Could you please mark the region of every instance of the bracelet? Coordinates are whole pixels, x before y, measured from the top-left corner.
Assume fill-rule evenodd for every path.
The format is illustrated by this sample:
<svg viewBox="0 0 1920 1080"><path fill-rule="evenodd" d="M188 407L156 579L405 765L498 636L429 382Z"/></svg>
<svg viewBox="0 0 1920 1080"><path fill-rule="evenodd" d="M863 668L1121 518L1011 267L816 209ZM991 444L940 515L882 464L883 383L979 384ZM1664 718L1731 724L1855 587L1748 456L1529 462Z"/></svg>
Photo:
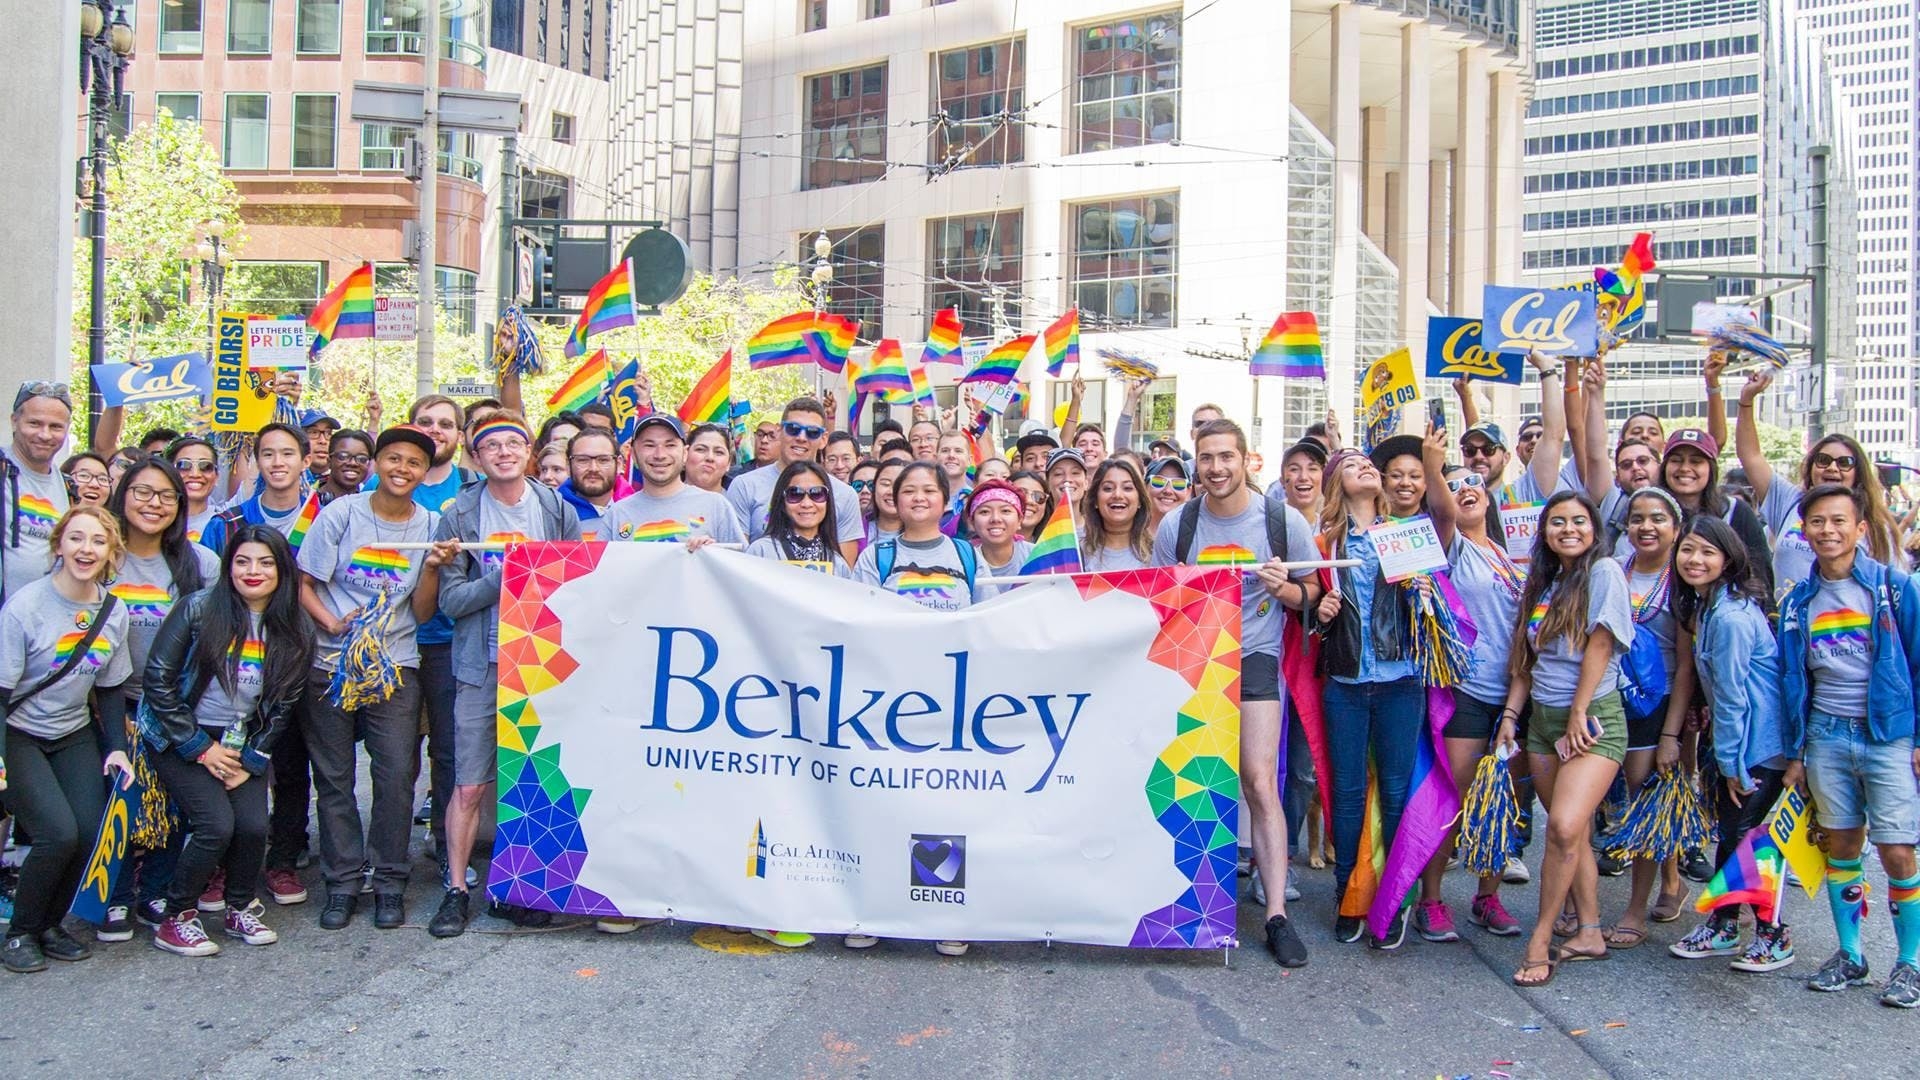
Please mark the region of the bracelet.
<svg viewBox="0 0 1920 1080"><path fill-rule="evenodd" d="M1561 378L1564 372L1564 365L1557 365L1555 366L1541 369L1540 374L1540 379L1544 380L1548 378Z"/></svg>
<svg viewBox="0 0 1920 1080"><path fill-rule="evenodd" d="M1722 388L1719 386L1708 386L1705 391L1707 396L1722 396Z"/></svg>
<svg viewBox="0 0 1920 1080"><path fill-rule="evenodd" d="M1663 739L1671 739L1677 742L1679 741L1679 734L1669 733L1663 731L1659 737Z"/></svg>

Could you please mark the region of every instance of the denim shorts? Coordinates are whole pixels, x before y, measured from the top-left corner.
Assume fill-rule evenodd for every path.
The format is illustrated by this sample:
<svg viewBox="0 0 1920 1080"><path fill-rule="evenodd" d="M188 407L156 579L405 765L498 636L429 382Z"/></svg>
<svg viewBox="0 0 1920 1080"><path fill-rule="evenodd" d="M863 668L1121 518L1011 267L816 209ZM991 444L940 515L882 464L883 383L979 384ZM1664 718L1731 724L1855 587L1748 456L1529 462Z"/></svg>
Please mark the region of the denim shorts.
<svg viewBox="0 0 1920 1080"><path fill-rule="evenodd" d="M1920 829L1920 782L1916 781L1912 759L1914 744L1911 736L1879 744L1870 741L1866 718L1841 718L1814 708L1807 725L1803 761L1819 825L1832 831L1868 827L1868 840L1875 844L1913 844Z"/></svg>
<svg viewBox="0 0 1920 1080"><path fill-rule="evenodd" d="M454 784L464 786L480 786L495 779L497 768L497 666L489 664L487 685L477 686L463 682L457 683L454 714Z"/></svg>

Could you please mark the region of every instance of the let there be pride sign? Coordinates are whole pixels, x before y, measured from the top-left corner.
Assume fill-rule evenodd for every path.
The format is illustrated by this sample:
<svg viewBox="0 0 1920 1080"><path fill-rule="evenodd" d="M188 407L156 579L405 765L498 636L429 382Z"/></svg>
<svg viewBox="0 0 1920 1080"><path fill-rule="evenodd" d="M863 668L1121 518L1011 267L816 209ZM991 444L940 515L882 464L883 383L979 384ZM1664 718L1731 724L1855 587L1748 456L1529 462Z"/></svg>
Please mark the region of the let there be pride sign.
<svg viewBox="0 0 1920 1080"><path fill-rule="evenodd" d="M1382 575L1386 581L1393 583L1405 581L1418 575L1446 569L1448 565L1447 555L1430 518L1423 515L1404 521L1390 521L1372 527L1368 532L1380 562Z"/></svg>

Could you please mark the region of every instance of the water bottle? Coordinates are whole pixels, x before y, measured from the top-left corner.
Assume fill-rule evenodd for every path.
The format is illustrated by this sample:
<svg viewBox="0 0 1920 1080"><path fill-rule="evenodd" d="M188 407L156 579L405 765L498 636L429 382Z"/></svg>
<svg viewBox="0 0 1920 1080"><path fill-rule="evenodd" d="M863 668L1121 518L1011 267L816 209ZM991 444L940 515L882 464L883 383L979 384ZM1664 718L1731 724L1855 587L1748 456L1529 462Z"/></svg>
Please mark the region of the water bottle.
<svg viewBox="0 0 1920 1080"><path fill-rule="evenodd" d="M244 748L245 742L244 724L237 722L227 728L221 737L221 744L228 749L238 752Z"/></svg>

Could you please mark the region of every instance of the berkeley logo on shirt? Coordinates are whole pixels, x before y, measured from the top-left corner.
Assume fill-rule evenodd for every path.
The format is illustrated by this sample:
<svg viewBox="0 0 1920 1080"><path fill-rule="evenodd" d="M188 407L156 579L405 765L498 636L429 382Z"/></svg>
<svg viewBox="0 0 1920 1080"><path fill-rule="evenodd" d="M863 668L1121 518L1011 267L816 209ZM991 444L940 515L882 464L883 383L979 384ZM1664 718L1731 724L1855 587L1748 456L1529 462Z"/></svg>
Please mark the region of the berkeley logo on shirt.
<svg viewBox="0 0 1920 1080"><path fill-rule="evenodd" d="M56 642L53 661L50 670L58 670L68 662L86 635L84 630L62 635ZM95 638L88 647L83 663L96 670L104 665L112 651L112 644L102 635Z"/></svg>
<svg viewBox="0 0 1920 1080"><path fill-rule="evenodd" d="M393 549L376 547L363 547L354 552L345 571L344 584L379 592L400 585L413 568L407 554Z"/></svg>
<svg viewBox="0 0 1920 1080"><path fill-rule="evenodd" d="M22 533L41 539L50 538L60 515L52 503L43 497L31 493L21 492L18 499L20 528Z"/></svg>
<svg viewBox="0 0 1920 1080"><path fill-rule="evenodd" d="M168 590L158 585L129 583L113 584L108 590L125 606L130 620L136 625L158 625L170 609L173 599Z"/></svg>
<svg viewBox="0 0 1920 1080"><path fill-rule="evenodd" d="M943 567L923 568L913 564L896 570L890 586L895 593L915 600L924 604L933 601L952 601L956 599L956 589L960 582Z"/></svg>
<svg viewBox="0 0 1920 1080"><path fill-rule="evenodd" d="M531 542L531 538L519 531L494 533L487 536L484 541L489 544L518 544ZM502 566L508 553L504 550L489 550L480 552L480 559L483 570L491 570Z"/></svg>
<svg viewBox="0 0 1920 1080"><path fill-rule="evenodd" d="M1809 647L1814 656L1825 659L1866 655L1869 643L1870 615L1847 608L1841 608L1819 613L1812 619L1809 636Z"/></svg>
<svg viewBox="0 0 1920 1080"><path fill-rule="evenodd" d="M244 687L253 690L259 690L263 687L264 643L260 639L249 638L243 643L235 673L235 688Z"/></svg>
<svg viewBox="0 0 1920 1080"><path fill-rule="evenodd" d="M684 521L669 519L649 522L639 525L623 524L620 528L620 539L638 542L664 542L683 541L705 527L706 521L705 516L696 516Z"/></svg>

